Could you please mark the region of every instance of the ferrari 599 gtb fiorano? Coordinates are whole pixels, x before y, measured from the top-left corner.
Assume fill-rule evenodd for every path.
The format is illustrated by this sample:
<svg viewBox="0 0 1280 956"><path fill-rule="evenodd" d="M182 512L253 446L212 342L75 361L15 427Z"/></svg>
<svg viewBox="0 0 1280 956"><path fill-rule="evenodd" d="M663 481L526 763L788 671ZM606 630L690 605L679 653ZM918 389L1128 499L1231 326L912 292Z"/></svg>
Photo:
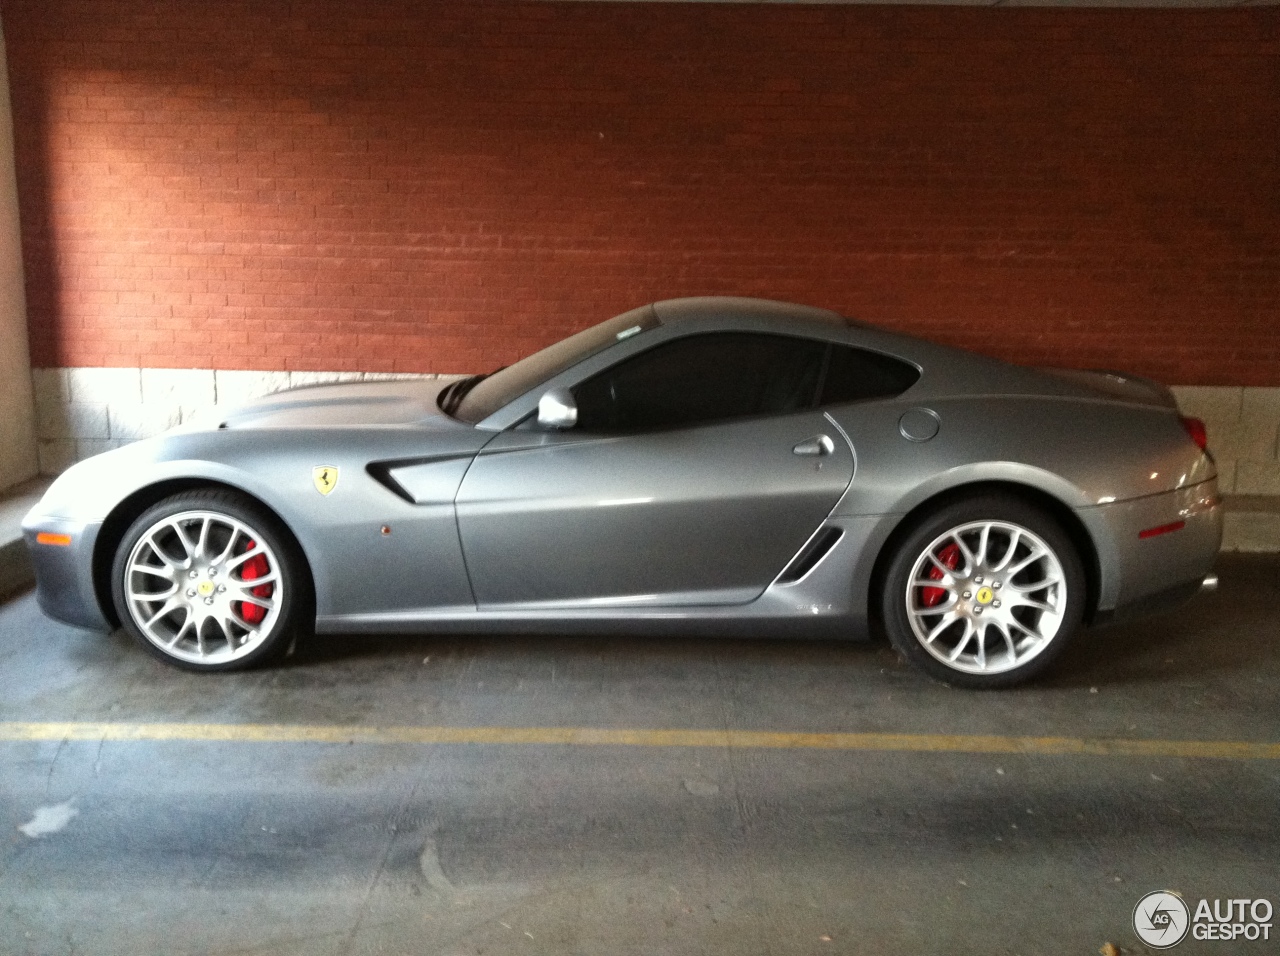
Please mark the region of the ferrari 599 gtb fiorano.
<svg viewBox="0 0 1280 956"><path fill-rule="evenodd" d="M1167 388L1115 373L1026 368L877 329L820 309L755 300L710 298L666 301L629 311L492 374L451 381L402 381L305 387L271 395L208 422L129 445L75 465L58 478L24 523L44 611L61 621L105 631L119 624L156 657L191 670L226 670L263 662L284 652L296 633L481 631L860 636L879 624L905 658L939 680L971 687L1009 686L1043 671L1083 625L1172 603L1195 592L1209 575L1221 538L1221 506L1202 424L1181 417Z"/></svg>

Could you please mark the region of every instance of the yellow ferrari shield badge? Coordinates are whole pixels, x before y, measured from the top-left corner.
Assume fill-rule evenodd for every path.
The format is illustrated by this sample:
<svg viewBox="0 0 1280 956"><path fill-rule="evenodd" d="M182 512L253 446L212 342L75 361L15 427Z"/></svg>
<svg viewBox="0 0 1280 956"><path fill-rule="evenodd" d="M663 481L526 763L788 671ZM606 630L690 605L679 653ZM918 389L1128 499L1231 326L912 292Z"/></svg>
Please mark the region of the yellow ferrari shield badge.
<svg viewBox="0 0 1280 956"><path fill-rule="evenodd" d="M313 483L319 494L327 496L336 488L339 476L339 470L337 466L316 466L313 470Z"/></svg>

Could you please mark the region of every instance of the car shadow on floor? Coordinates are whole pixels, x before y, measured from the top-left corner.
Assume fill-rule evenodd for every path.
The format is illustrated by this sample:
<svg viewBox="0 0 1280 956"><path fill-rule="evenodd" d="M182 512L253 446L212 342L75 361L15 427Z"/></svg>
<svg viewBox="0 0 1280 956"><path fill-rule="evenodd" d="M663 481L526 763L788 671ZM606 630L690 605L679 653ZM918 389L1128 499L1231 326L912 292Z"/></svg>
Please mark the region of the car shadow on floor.
<svg viewBox="0 0 1280 956"><path fill-rule="evenodd" d="M1218 589L1199 593L1184 604L1162 613L1085 629L1041 683L1047 686L1067 686L1161 683L1171 681L1200 681L1212 676L1280 674L1280 641L1260 639L1280 632L1280 555L1221 555L1216 568L1220 581Z"/></svg>
<svg viewBox="0 0 1280 956"><path fill-rule="evenodd" d="M1280 643L1256 639L1276 630L1280 595L1280 557L1228 555L1219 560L1220 588L1202 593L1166 613L1085 629L1052 669L1032 686L1065 688L1205 679L1209 676L1280 671ZM928 678L912 673L882 639L853 640L716 637L571 636L536 634L452 634L427 636L311 635L298 642L284 668L312 668L368 660L389 667L431 655L519 660L531 655L584 660L638 654L657 667L701 667L716 659L733 661L735 668L760 669L762 674L799 663L806 668L839 668L852 674L880 672L929 684Z"/></svg>

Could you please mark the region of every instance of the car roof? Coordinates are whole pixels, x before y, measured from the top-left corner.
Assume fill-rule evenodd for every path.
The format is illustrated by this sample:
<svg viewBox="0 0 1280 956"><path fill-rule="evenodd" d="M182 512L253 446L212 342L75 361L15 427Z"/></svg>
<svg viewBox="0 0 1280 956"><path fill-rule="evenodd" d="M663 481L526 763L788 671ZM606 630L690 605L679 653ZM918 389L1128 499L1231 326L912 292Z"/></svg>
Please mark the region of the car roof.
<svg viewBox="0 0 1280 956"><path fill-rule="evenodd" d="M709 296L672 299L654 303L652 307L663 326L686 322L696 323L725 318L747 318L780 322L824 322L841 326L850 324L845 318L834 311L786 302L746 297Z"/></svg>

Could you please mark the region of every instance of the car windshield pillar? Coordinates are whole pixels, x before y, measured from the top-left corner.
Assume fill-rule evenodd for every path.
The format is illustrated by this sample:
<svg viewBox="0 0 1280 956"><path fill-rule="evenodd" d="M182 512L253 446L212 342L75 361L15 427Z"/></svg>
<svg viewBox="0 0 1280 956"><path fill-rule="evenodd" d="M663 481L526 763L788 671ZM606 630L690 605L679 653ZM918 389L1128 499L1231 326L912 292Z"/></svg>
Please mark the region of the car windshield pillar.
<svg viewBox="0 0 1280 956"><path fill-rule="evenodd" d="M478 381L458 403L452 414L458 419L474 426L517 398L528 393L555 376L615 343L657 326L660 322L652 306L646 306L622 314L567 338Z"/></svg>

